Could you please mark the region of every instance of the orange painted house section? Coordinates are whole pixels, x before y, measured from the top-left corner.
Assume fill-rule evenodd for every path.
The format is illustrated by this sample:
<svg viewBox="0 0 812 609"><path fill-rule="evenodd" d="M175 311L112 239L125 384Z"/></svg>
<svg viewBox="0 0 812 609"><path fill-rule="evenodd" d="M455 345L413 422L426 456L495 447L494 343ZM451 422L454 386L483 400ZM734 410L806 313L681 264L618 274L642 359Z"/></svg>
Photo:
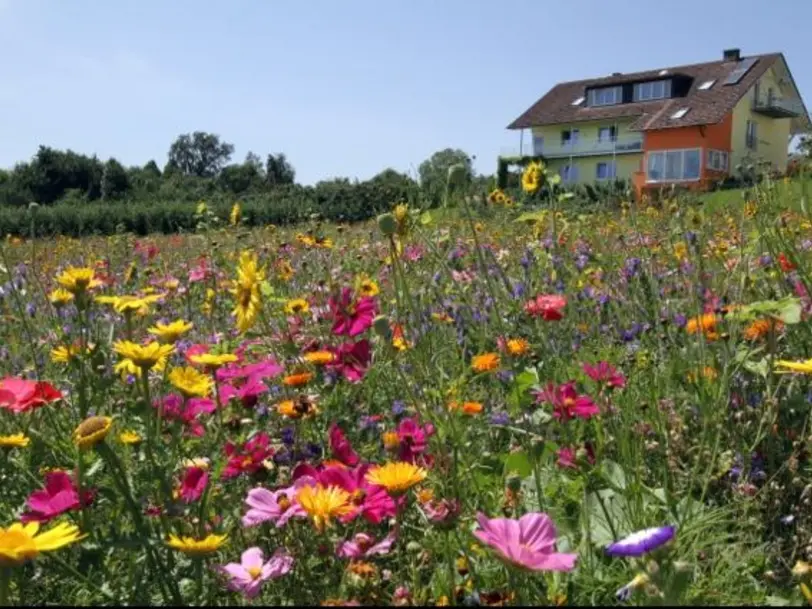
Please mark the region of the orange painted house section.
<svg viewBox="0 0 812 609"><path fill-rule="evenodd" d="M732 130L732 112L729 112L722 121L716 124L644 131L643 149L644 153L655 151L694 148L702 148L702 155L700 169L700 180L691 182L677 182L681 186L697 190L704 190L713 182L724 177L727 173L706 169L708 149L731 152ZM655 190L668 185L664 184L646 184L646 172L647 154L644 154L639 170L633 174L632 179L634 187L638 197L648 190Z"/></svg>

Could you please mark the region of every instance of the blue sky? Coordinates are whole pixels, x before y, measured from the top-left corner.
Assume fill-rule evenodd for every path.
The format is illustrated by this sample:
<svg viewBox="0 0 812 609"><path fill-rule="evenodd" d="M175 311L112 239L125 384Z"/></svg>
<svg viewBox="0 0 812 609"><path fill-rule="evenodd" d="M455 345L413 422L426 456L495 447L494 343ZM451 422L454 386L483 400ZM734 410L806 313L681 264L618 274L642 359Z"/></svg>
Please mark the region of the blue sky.
<svg viewBox="0 0 812 609"><path fill-rule="evenodd" d="M170 144L177 134L198 130L215 132L236 146L234 161L248 153L285 152L304 184L336 176L367 178L388 167L414 173L419 163L440 148L458 147L476 156L476 170L492 174L500 149L518 143L518 135L504 127L559 81L717 59L724 48L741 47L743 54L783 51L808 107L812 101L812 56L807 39L812 16L812 0L686 0L642 3L637 0L587 0L550 2L541 0L131 0L0 0L0 168L31 157L40 144L117 158L125 164L143 164L153 157L162 167Z"/></svg>

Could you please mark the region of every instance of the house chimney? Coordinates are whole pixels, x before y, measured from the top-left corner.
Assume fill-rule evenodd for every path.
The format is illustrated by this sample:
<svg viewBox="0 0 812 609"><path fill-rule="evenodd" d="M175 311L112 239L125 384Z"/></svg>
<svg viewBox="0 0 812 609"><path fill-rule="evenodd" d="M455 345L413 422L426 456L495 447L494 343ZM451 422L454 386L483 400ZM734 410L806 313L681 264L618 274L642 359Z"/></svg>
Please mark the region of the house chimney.
<svg viewBox="0 0 812 609"><path fill-rule="evenodd" d="M736 48L731 49L727 49L723 51L723 60L728 61L739 61L741 57L740 56L740 49Z"/></svg>

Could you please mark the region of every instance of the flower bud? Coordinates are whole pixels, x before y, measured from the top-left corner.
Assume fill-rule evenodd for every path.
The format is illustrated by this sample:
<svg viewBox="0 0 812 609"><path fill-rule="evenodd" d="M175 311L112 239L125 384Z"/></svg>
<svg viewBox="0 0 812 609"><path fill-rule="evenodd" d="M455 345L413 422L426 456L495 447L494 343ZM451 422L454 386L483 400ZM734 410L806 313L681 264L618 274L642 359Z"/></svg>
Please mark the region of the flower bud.
<svg viewBox="0 0 812 609"><path fill-rule="evenodd" d="M391 236L396 233L398 226L397 220L395 218L392 213L386 213L379 216L377 220L379 229L384 235Z"/></svg>

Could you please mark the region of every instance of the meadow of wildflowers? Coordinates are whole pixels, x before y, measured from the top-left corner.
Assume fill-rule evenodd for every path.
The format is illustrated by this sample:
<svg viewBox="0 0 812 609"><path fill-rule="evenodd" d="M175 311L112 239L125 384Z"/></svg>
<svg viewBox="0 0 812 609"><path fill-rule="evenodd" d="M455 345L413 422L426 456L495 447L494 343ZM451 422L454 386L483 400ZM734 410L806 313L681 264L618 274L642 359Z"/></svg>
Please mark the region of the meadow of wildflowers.
<svg viewBox="0 0 812 609"><path fill-rule="evenodd" d="M543 166L530 166L521 181L528 201L513 202L502 192L442 214L400 203L376 222L349 226L311 224L288 230L240 228L239 207L231 215L232 227L185 235L6 241L0 250L0 445L3 485L0 497L0 604L298 604L335 605L802 604L812 598L812 482L810 478L810 256L812 225L796 183L768 182L712 211L678 199L583 216L568 212L565 198L537 206L534 195L545 178Z"/></svg>

